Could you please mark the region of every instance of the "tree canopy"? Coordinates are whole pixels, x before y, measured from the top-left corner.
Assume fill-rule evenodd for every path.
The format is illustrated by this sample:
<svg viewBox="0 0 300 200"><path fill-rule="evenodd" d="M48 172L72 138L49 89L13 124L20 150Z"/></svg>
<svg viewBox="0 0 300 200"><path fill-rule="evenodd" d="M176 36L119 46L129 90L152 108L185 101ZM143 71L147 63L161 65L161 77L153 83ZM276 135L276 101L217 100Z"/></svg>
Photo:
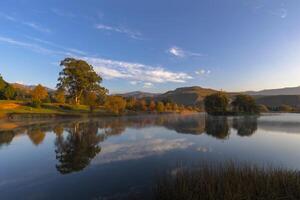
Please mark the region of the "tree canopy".
<svg viewBox="0 0 300 200"><path fill-rule="evenodd" d="M229 100L228 96L224 93L223 92L220 92L216 93L206 96L204 100L205 108L206 112L209 114L226 114L228 105L229 104Z"/></svg>
<svg viewBox="0 0 300 200"><path fill-rule="evenodd" d="M107 90L100 86L102 79L94 70L92 65L88 64L86 61L78 59L72 58L65 58L60 65L64 68L59 74L57 88L66 90L69 96L73 99L74 103L79 104L83 95L91 92L95 92L100 95L106 94Z"/></svg>
<svg viewBox="0 0 300 200"><path fill-rule="evenodd" d="M235 112L246 113L258 113L259 111L258 106L257 106L254 98L248 95L242 94L238 94L240 95L237 95L232 103L233 108Z"/></svg>

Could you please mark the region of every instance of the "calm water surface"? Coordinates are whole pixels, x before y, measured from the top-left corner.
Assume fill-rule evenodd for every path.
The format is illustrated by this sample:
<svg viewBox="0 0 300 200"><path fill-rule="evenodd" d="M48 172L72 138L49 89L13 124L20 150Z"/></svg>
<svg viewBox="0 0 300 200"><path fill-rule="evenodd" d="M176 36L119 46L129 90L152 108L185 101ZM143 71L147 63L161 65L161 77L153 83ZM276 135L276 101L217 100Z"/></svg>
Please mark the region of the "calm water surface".
<svg viewBox="0 0 300 200"><path fill-rule="evenodd" d="M136 197L150 198L152 184L160 173L167 170L176 170L180 162L190 166L195 163L232 161L253 163L259 165L271 165L292 169L300 169L300 114L287 114L263 115L259 117L208 117L202 113L193 115L166 115L129 117L65 121L37 124L26 127L0 133L0 199L119 199L132 199Z"/></svg>

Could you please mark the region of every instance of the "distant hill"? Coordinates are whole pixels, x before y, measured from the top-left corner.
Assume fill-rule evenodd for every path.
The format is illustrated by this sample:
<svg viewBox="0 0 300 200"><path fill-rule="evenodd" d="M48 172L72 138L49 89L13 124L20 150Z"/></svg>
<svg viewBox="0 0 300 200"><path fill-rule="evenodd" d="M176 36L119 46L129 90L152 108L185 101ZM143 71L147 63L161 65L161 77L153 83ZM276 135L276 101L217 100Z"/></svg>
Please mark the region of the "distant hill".
<svg viewBox="0 0 300 200"><path fill-rule="evenodd" d="M128 98L133 97L138 99L142 98L146 98L151 97L151 98L156 97L160 95L160 93L150 93L138 91L134 91L134 92L125 93L121 94L115 94L126 98Z"/></svg>
<svg viewBox="0 0 300 200"><path fill-rule="evenodd" d="M12 87L15 87L13 88L21 90L23 91L27 93L28 93L37 86L35 85L26 85L18 83L11 83ZM46 87L47 91L49 92L53 92L56 90L49 88Z"/></svg>
<svg viewBox="0 0 300 200"><path fill-rule="evenodd" d="M300 95L300 86L298 87L291 87L276 89L272 89L257 91L247 91L243 93L245 93L249 95L255 96L259 95L263 96L267 96L284 95Z"/></svg>
<svg viewBox="0 0 300 200"><path fill-rule="evenodd" d="M262 104L271 107L278 107L282 105L289 105L293 107L300 107L300 95L273 95L269 96L256 96L256 101L258 104Z"/></svg>
<svg viewBox="0 0 300 200"><path fill-rule="evenodd" d="M206 96L214 93L218 91L216 90L211 89L207 88L203 88L198 86L195 86L191 87L185 87L174 89L176 90L169 91L165 93L158 96L157 97L158 100L169 100L174 102L178 104L189 105L195 105L198 103L202 102L205 96Z"/></svg>

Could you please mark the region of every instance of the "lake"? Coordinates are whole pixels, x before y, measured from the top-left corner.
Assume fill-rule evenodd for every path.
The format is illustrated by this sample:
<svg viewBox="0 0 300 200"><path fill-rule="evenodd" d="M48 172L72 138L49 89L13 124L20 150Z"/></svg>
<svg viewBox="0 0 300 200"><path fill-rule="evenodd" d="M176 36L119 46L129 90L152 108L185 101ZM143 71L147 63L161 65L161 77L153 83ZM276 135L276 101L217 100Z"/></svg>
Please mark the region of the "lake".
<svg viewBox="0 0 300 200"><path fill-rule="evenodd" d="M251 163L262 166L269 165L291 169L300 169L300 114L266 114L259 117L250 116L238 117L213 117L202 114L181 115L176 114L168 115L152 115L111 118L77 119L38 123L18 128L0 133L0 189L1 199L95 199L100 200L146 198L151 198L152 185L160 174L166 171L175 172L179 166L192 166L197 163L220 162L232 161L242 163Z"/></svg>

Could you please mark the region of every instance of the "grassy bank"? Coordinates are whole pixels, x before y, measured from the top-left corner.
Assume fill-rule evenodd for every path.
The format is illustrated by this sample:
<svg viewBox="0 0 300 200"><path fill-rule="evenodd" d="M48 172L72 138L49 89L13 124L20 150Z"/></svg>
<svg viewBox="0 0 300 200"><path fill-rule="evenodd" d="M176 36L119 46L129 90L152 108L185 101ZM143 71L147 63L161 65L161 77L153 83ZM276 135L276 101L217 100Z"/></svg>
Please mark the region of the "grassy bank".
<svg viewBox="0 0 300 200"><path fill-rule="evenodd" d="M300 199L300 175L298 171L270 168L261 168L254 166L245 165L241 166L237 166L234 164L230 163L223 165L212 165L200 166L196 169L192 170L181 169L176 171L176 173L170 173L160 178L154 189L155 199L160 200L221 200L219 199L226 200L277 200L281 199L290 200Z"/></svg>

